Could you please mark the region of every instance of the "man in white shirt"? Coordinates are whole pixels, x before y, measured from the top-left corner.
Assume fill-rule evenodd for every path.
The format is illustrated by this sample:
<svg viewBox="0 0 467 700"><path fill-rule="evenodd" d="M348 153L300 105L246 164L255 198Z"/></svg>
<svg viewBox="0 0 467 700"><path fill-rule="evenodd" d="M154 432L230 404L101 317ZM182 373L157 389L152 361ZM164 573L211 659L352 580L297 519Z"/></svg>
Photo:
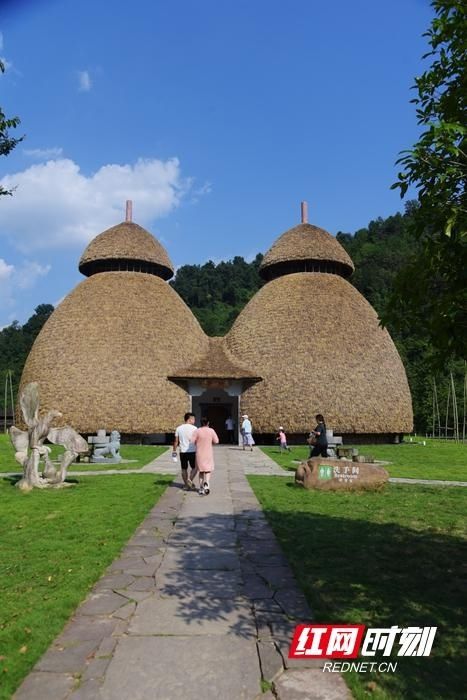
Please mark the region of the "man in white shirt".
<svg viewBox="0 0 467 700"><path fill-rule="evenodd" d="M229 416L225 421L225 426L227 431L229 443L234 444L234 431L235 423L231 416Z"/></svg>
<svg viewBox="0 0 467 700"><path fill-rule="evenodd" d="M173 451L176 452L177 447L180 446L180 452L181 472L185 490L195 489L193 481L197 471L195 459L196 457L196 445L190 440L197 429L195 425L195 417L193 413L187 412L184 417L184 423L180 425L176 428L173 446ZM191 468L190 476L188 479L188 464Z"/></svg>

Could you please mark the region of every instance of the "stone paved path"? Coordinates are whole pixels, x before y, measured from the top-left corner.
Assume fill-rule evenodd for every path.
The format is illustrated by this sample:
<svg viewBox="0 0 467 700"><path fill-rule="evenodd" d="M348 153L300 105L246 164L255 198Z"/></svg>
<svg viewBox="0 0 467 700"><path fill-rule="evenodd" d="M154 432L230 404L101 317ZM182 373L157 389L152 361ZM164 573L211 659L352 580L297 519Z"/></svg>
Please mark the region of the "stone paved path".
<svg viewBox="0 0 467 700"><path fill-rule="evenodd" d="M289 661L286 655L295 623L312 620L312 615L278 544L245 477L245 473L276 473L276 465L257 449L251 454L238 448L216 447L216 469L210 496L184 492L176 481L170 486L102 578L15 694L16 700L219 700L274 700L338 700L351 698L343 679L337 674L323 673L320 661ZM169 454L159 458L145 471L166 473L175 469ZM274 683L274 692L261 693L261 679Z"/></svg>

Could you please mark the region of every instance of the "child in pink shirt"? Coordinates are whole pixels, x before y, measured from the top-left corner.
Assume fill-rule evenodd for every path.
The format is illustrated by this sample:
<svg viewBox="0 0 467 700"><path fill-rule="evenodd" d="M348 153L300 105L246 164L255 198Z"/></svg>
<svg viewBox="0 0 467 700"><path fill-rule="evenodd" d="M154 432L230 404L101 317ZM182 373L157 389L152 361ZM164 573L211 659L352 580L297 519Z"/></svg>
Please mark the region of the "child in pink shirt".
<svg viewBox="0 0 467 700"><path fill-rule="evenodd" d="M281 453L286 451L290 452L291 451L287 444L287 440L286 435L283 428L282 425L279 429L278 435L276 439L279 440L280 444L280 451Z"/></svg>

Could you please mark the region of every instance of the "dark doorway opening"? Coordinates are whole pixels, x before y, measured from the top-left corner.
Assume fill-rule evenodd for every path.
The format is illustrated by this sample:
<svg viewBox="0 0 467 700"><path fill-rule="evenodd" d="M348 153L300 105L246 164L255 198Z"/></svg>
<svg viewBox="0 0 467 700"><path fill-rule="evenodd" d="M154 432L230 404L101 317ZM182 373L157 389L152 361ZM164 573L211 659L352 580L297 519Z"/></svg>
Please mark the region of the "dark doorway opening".
<svg viewBox="0 0 467 700"><path fill-rule="evenodd" d="M226 420L232 413L232 408L231 404L217 403L200 403L201 413L202 417L206 417L209 421L210 425L215 431L219 437L220 443L229 443L229 437L225 425Z"/></svg>

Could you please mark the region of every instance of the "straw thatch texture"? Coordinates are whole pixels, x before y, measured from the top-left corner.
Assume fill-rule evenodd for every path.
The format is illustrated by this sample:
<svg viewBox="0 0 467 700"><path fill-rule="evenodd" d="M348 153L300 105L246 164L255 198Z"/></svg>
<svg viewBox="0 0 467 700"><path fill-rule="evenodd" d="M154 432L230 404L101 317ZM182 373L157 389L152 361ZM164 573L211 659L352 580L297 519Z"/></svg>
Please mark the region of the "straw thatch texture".
<svg viewBox="0 0 467 700"><path fill-rule="evenodd" d="M323 261L336 263L342 271L343 276L350 276L354 270L354 266L350 257L337 240L329 233L323 229L310 224L300 224L283 233L273 244L262 260L259 273L266 279L270 279L272 271L276 266L281 268L280 274L283 274L282 266L287 263L302 261Z"/></svg>
<svg viewBox="0 0 467 700"><path fill-rule="evenodd" d="M166 378L178 367L188 364L208 350L208 340L192 313L172 288L158 277L134 272L109 272L94 275L80 283L56 309L38 336L29 356L22 377L22 386L31 381L39 382L41 411L56 408L63 413L62 424L69 424L80 432L89 433L101 428L116 429L123 433L171 432L190 408L190 400L187 392Z"/></svg>
<svg viewBox="0 0 467 700"><path fill-rule="evenodd" d="M164 279L169 279L173 276L174 268L164 248L150 233L140 226L132 222L123 222L101 233L90 242L80 259L79 268L82 273L87 275L92 274L97 262L122 261L136 261L151 264L158 270L158 274Z"/></svg>
<svg viewBox="0 0 467 700"><path fill-rule="evenodd" d="M275 279L259 290L238 317L226 338L227 346L237 359L262 376L263 381L247 389L241 397L241 409L251 417L255 432L272 433L282 424L290 433L305 433L313 426L315 413L324 413L328 427L339 433L402 433L412 430L412 415L411 398L404 368L397 351L388 333L379 327L376 313L360 293L341 276L321 273L296 273Z"/></svg>
<svg viewBox="0 0 467 700"><path fill-rule="evenodd" d="M181 367L170 377L173 379L185 379L198 378L202 379L206 378L213 379L243 379L253 381L259 381L261 377L253 373L234 358L228 350L224 341L224 337L210 337L208 350L206 354L201 357L189 366L185 368Z"/></svg>

